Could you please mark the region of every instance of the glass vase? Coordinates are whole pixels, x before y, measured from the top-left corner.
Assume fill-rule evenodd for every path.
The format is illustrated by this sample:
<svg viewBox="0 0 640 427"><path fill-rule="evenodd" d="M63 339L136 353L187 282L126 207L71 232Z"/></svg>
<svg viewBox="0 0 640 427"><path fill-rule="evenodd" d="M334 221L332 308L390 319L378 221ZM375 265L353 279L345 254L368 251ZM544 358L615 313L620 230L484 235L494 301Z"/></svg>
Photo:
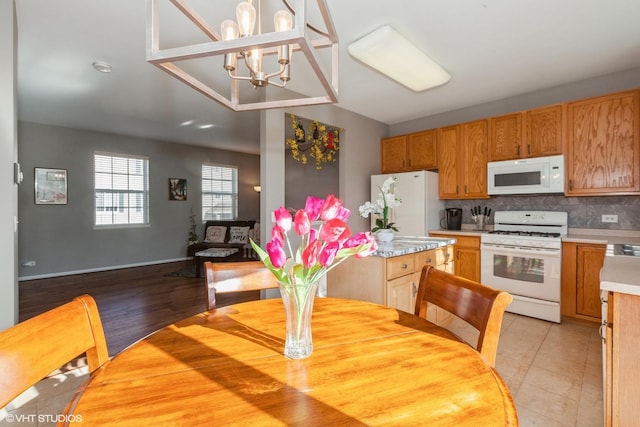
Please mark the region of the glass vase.
<svg viewBox="0 0 640 427"><path fill-rule="evenodd" d="M297 283L293 285L290 283L280 282L279 286L286 316L286 334L284 351L284 355L291 359L303 359L310 356L313 350L313 346L311 324L314 300L318 289L319 281L311 283Z"/></svg>

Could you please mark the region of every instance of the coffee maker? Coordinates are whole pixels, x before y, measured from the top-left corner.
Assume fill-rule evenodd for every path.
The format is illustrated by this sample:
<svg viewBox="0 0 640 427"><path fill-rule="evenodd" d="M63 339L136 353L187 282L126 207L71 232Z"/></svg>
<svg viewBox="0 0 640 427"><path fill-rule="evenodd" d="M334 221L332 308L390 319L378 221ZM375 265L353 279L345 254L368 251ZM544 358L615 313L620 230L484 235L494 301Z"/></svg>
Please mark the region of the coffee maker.
<svg viewBox="0 0 640 427"><path fill-rule="evenodd" d="M461 230L462 220L462 209L458 208L446 208L445 211L445 215L443 219L444 223L444 227L448 230Z"/></svg>

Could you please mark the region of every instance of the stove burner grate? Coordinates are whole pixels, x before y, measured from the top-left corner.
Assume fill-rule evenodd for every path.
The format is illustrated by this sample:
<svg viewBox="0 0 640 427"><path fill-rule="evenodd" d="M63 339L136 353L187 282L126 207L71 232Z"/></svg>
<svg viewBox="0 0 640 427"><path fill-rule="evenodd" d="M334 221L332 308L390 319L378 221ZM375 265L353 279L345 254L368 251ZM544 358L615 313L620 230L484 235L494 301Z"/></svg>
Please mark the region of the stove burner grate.
<svg viewBox="0 0 640 427"><path fill-rule="evenodd" d="M557 238L561 237L561 233L551 232L525 231L502 230L496 230L488 232L490 234L507 235L522 236L526 236L548 238Z"/></svg>

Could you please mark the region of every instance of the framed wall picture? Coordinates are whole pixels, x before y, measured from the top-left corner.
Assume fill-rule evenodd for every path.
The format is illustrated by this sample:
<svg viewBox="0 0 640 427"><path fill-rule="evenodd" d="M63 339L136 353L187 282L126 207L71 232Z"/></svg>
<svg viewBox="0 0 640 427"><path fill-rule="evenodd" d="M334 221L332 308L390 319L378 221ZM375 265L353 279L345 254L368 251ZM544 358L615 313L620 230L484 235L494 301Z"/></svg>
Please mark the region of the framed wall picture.
<svg viewBox="0 0 640 427"><path fill-rule="evenodd" d="M169 200L183 201L187 200L187 180L179 178L169 178Z"/></svg>
<svg viewBox="0 0 640 427"><path fill-rule="evenodd" d="M67 169L35 168L35 205L62 205L67 204Z"/></svg>

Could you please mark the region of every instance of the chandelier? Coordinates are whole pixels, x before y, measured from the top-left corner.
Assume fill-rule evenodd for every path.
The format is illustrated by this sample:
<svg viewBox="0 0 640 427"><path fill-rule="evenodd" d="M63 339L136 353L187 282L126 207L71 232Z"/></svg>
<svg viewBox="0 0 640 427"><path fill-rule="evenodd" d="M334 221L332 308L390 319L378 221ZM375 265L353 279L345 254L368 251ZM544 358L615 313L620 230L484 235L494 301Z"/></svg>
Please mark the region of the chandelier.
<svg viewBox="0 0 640 427"><path fill-rule="evenodd" d="M263 14L261 0L238 1L235 12L236 20L224 19L219 23L220 33L208 21L184 0L148 0L147 33L147 61L206 96L235 111L245 111L272 108L292 107L337 102L338 63L338 39L325 0L295 0L293 8L287 0L281 0L286 10L278 10L269 21L273 20L273 31L263 32L263 21L267 21ZM211 41L168 48L161 48L160 35L161 20L159 10L159 1L168 1L205 35ZM243 88L256 90L270 86L285 88L289 81L307 74L314 75L322 93L305 96L289 91L289 96L299 96L288 99L265 100L266 96L262 95L260 101L245 102L247 98L241 96ZM228 87L224 92L180 63L220 55L219 69L226 77ZM319 49L330 48L330 76L326 71L319 54ZM309 65L310 73L291 74L291 65L305 62ZM306 21L311 11L320 16L324 26L321 30ZM318 7L312 11L308 6L308 1L313 1ZM264 1L271 6L275 0ZM214 76L212 80L220 81L220 77ZM208 72L213 73L210 66Z"/></svg>

